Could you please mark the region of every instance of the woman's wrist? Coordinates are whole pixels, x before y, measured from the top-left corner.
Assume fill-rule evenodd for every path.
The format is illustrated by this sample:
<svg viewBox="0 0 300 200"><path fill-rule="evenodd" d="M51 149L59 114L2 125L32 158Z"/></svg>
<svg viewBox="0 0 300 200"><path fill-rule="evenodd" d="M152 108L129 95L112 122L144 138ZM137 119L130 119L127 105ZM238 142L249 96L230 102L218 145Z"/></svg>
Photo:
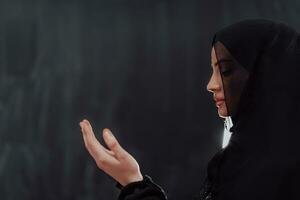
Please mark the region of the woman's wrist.
<svg viewBox="0 0 300 200"><path fill-rule="evenodd" d="M116 186L121 189L122 188L132 183L141 182L145 179L144 178L142 174L140 173L131 177L128 177L127 180L123 181L117 181L117 185Z"/></svg>
<svg viewBox="0 0 300 200"><path fill-rule="evenodd" d="M143 178L142 173L141 175L140 173L128 179L128 181L126 183L122 184L124 187L129 184L135 182L139 182L143 180Z"/></svg>
<svg viewBox="0 0 300 200"><path fill-rule="evenodd" d="M129 180L125 183L117 182L116 187L119 187L117 188L122 189L131 185L140 184L138 183L143 183L145 180L143 175L139 175L141 176L138 176Z"/></svg>

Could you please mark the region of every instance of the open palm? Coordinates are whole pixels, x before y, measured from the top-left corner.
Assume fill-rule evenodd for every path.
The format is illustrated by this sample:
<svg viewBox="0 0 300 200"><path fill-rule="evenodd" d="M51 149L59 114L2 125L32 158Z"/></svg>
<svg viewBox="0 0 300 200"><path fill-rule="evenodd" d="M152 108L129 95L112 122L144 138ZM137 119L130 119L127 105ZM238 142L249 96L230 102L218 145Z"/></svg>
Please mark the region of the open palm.
<svg viewBox="0 0 300 200"><path fill-rule="evenodd" d="M143 178L140 171L139 166L136 160L125 150L121 146L117 140L113 135L109 129L103 129L103 138L108 148L108 149L103 146L96 138L91 125L88 120L83 120L80 124L81 129L85 145L86 148L95 161L98 167L117 181L124 186L132 182L141 181Z"/></svg>

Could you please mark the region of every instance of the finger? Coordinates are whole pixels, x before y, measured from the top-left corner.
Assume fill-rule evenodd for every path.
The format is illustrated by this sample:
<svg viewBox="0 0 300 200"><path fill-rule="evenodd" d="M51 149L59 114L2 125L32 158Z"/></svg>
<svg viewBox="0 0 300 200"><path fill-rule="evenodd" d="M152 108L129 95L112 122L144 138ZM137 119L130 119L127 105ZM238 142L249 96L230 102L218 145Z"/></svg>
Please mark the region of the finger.
<svg viewBox="0 0 300 200"><path fill-rule="evenodd" d="M118 159L123 157L125 156L127 152L123 149L117 140L113 135L111 131L109 129L105 128L103 131L103 136L104 140L107 145L109 149L113 151Z"/></svg>
<svg viewBox="0 0 300 200"><path fill-rule="evenodd" d="M114 152L109 150L102 145L101 144L96 138L91 125L89 121L85 119L86 120L84 120L81 122L79 122L84 124L82 125L87 125L91 131L92 134L91 135L92 139L97 141L98 144L99 142L100 147L101 148L107 153L110 155L115 157L115 153ZM86 138L85 134L82 135Z"/></svg>
<svg viewBox="0 0 300 200"><path fill-rule="evenodd" d="M102 146L97 139L94 134L92 130L90 124L85 121L84 121L80 123L80 124L82 128L84 142L86 147L88 151L97 163L100 162L107 162L112 160L112 157L105 151L105 147Z"/></svg>

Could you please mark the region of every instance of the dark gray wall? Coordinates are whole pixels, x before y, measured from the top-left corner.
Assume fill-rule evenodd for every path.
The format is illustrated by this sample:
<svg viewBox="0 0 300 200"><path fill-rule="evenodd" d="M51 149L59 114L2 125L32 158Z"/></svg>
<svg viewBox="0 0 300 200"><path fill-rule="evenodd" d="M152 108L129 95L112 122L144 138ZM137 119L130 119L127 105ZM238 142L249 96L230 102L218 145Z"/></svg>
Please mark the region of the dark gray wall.
<svg viewBox="0 0 300 200"><path fill-rule="evenodd" d="M197 194L204 176L207 162L221 145L223 123L217 116L216 109L205 87L210 75L210 41L214 32L224 26L243 19L261 17L285 21L296 28L300 28L300 1L293 0L245 1L212 1L123 0L73 0L26 0L0 0L0 177L0 199L8 200L23 199L65 199L108 200L116 199L119 192L114 186L115 182L99 170L84 148L78 123L83 118L89 118L100 137L100 130L106 127L110 127L122 144L139 162L143 173L148 174L166 190L170 199L190 199Z"/></svg>

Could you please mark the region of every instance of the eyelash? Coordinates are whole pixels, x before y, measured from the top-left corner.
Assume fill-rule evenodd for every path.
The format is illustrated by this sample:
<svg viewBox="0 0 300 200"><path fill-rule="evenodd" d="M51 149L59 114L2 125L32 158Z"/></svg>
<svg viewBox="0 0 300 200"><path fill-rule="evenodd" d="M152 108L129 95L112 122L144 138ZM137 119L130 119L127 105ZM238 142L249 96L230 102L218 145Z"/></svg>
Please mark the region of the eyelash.
<svg viewBox="0 0 300 200"><path fill-rule="evenodd" d="M222 75L226 76L231 74L232 70L230 69L222 71L221 70Z"/></svg>

